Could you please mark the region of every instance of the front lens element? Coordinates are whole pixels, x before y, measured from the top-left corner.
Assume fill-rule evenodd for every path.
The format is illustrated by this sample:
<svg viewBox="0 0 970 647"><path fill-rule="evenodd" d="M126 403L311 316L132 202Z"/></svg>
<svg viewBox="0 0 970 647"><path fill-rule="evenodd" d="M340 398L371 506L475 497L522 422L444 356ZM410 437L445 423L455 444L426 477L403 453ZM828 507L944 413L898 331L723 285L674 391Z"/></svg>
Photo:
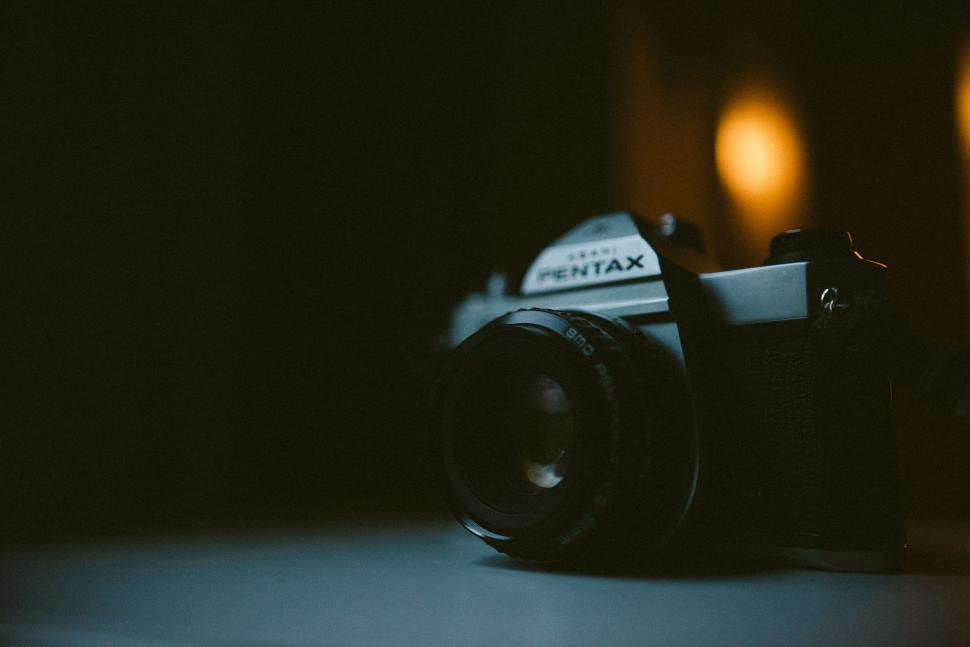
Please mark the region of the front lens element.
<svg viewBox="0 0 970 647"><path fill-rule="evenodd" d="M472 495L491 509L508 514L532 514L554 503L575 467L579 451L579 432L578 415L563 378L540 362L524 362L520 355L499 355L477 370L475 376L462 392L456 404L452 438L457 470Z"/></svg>
<svg viewBox="0 0 970 647"><path fill-rule="evenodd" d="M546 375L538 374L521 379L513 387L513 397L509 411L509 431L514 439L519 464L526 479L537 488L548 489L558 486L567 473L574 436L574 420L569 400L560 384Z"/></svg>

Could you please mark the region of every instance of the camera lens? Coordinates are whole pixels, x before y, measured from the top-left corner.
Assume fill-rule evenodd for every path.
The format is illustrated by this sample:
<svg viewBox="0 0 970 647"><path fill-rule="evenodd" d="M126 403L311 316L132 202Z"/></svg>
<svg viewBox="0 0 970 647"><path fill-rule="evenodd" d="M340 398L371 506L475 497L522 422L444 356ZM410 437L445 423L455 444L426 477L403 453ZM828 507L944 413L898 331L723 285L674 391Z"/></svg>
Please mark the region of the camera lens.
<svg viewBox="0 0 970 647"><path fill-rule="evenodd" d="M512 389L510 404L509 430L513 435L516 449L515 453L523 473L530 484L537 489L550 489L560 484L565 477L572 451L575 421L571 414L569 401L561 385L547 375L537 374L516 381Z"/></svg>
<svg viewBox="0 0 970 647"><path fill-rule="evenodd" d="M463 393L456 409L454 449L457 470L473 494L484 504L502 513L517 514L537 511L553 491L564 484L574 462L579 460L579 427L576 412L563 384L534 366L520 366L513 355L504 354L493 359Z"/></svg>
<svg viewBox="0 0 970 647"><path fill-rule="evenodd" d="M482 451L471 454L473 464L485 469L474 470L495 476L494 482L481 488L485 498L502 507L502 494L505 489L525 496L538 495L559 485L565 477L576 449L576 421L573 416L569 399L560 383L544 374L513 375L492 375L481 391L473 396L478 402L469 406L465 411L477 418L464 423L463 428L478 431L487 439Z"/></svg>
<svg viewBox="0 0 970 647"><path fill-rule="evenodd" d="M539 559L555 559L587 548L595 540L622 535L648 545L662 543L676 530L687 511L696 474L696 436L681 414L690 410L678 377L630 328L586 314L533 310L508 314L472 336L457 349L440 382L435 400L438 456L451 503L461 523L504 553Z"/></svg>
<svg viewBox="0 0 970 647"><path fill-rule="evenodd" d="M582 471L582 406L570 363L536 339L516 335L498 340L480 349L464 363L452 390L449 406L448 432L444 437L449 474L466 507L494 527L520 528L536 524L559 508L566 493Z"/></svg>

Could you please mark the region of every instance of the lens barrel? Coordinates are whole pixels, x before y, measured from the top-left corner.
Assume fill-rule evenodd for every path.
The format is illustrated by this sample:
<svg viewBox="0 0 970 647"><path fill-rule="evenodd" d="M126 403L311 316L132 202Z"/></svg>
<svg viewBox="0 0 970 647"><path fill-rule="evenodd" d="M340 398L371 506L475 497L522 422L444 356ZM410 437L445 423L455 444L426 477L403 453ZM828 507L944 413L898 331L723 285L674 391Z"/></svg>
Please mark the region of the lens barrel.
<svg viewBox="0 0 970 647"><path fill-rule="evenodd" d="M697 438L684 378L662 351L623 323L584 313L543 310L523 310L502 316L462 343L449 361L436 390L433 446L448 497L460 523L497 549L514 556L545 560L612 555L663 546L681 528L691 505L697 477Z"/></svg>

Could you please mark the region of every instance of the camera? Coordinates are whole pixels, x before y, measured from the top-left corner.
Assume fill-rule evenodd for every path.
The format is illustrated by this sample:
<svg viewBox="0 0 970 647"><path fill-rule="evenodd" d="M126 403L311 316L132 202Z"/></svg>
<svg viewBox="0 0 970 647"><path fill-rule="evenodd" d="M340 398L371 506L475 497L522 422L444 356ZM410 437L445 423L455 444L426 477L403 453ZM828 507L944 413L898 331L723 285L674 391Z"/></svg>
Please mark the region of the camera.
<svg viewBox="0 0 970 647"><path fill-rule="evenodd" d="M649 559L681 548L742 551L771 555L800 566L873 572L900 566L906 539L898 494L890 373L882 317L858 316L889 300L885 265L862 258L847 232L833 229L792 230L775 236L763 265L722 271L705 255L699 229L668 214L655 223L624 212L589 218L541 251L527 270L517 291L511 293L494 277L487 292L469 295L453 309L447 333L450 354L433 393L433 450L446 493L460 524L496 549L514 557L544 561ZM908 357L934 356L921 346Z"/></svg>

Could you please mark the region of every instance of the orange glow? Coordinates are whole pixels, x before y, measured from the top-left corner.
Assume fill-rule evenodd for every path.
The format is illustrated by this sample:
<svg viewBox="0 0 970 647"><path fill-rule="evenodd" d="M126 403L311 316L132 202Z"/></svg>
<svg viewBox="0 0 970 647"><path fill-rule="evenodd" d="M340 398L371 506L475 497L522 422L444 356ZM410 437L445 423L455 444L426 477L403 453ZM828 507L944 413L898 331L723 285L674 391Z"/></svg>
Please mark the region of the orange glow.
<svg viewBox="0 0 970 647"><path fill-rule="evenodd" d="M957 76L956 99L956 119L963 152L966 158L970 159L970 41L962 47L959 55Z"/></svg>
<svg viewBox="0 0 970 647"><path fill-rule="evenodd" d="M758 231L775 231L789 225L802 209L806 182L804 145L793 116L783 103L764 92L747 92L736 97L726 108L718 125L715 144L716 164L721 179L738 213L749 228Z"/></svg>

